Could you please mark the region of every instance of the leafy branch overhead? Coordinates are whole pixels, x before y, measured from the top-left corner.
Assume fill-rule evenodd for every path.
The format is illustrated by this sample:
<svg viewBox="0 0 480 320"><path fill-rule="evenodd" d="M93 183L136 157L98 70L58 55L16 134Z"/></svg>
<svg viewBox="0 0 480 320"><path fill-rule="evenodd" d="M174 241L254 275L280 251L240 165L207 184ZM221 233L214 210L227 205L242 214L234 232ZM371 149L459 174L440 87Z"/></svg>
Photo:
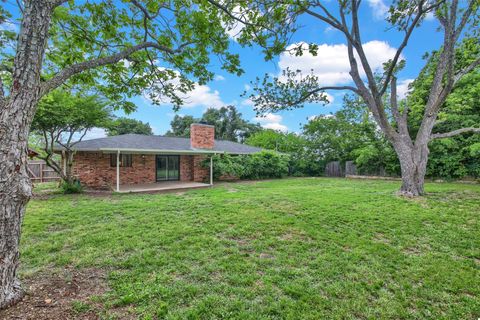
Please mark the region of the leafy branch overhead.
<svg viewBox="0 0 480 320"><path fill-rule="evenodd" d="M347 90L356 91L355 87L347 86L336 87L334 86L328 86L318 87L319 80L312 70L311 74L305 75L299 70L292 70L288 68L282 71L281 77L273 77L266 73L262 81L258 76L254 85L255 93L249 96L250 100L254 102L258 113L265 113L270 111L289 110L296 108L303 107L304 103L318 102L329 103L328 97L325 92L327 90Z"/></svg>
<svg viewBox="0 0 480 320"><path fill-rule="evenodd" d="M177 108L182 105L181 95L191 91L196 83L202 84L213 79L214 74L207 67L212 63L220 63L223 69L236 74L241 74L238 55L229 52L229 40L222 23L218 17L218 9L205 2L187 1L173 1L160 3L156 1L132 1L120 3L108 0L96 2L50 1L53 13L41 76L42 80L41 96L62 85L88 87L105 96L127 111L132 111L135 106L128 102L128 98L144 94L146 87L153 103L170 102ZM7 46L13 46L16 36L3 31L0 35L0 49L2 53L0 64L4 67L12 67L13 53ZM3 96L11 92L11 88L2 86ZM0 12L0 18L10 16L5 12ZM212 57L217 57L215 62L211 61ZM30 9L26 6L24 14Z"/></svg>

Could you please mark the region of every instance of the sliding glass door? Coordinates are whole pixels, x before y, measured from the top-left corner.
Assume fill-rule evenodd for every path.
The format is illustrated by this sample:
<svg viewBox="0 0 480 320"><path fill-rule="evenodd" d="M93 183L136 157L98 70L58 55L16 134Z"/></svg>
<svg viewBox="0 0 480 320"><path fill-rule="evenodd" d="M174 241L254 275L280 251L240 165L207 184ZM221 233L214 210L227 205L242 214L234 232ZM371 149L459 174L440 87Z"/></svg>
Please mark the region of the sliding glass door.
<svg viewBox="0 0 480 320"><path fill-rule="evenodd" d="M156 155L156 180L159 181L175 180L179 180L179 156L163 155Z"/></svg>

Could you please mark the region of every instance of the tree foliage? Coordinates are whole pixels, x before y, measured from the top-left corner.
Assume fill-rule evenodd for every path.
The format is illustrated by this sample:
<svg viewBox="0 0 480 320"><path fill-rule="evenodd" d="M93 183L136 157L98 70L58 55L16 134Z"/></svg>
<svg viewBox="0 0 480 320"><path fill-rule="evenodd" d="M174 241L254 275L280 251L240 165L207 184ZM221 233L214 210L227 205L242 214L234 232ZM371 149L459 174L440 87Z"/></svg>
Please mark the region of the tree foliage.
<svg viewBox="0 0 480 320"><path fill-rule="evenodd" d="M384 69L378 73L369 62L362 38L361 9L366 3L358 0L340 1L329 3L318 1L288 1L280 3L269 0L252 0L244 2L239 10L243 14L235 17L246 25L240 38L245 43L255 42L264 48L265 59L269 60L282 53L298 56L309 53L316 57L319 48L318 44L299 42L290 45L289 41L302 22L307 21L320 29L327 25L338 32L346 43L351 84L345 85L326 85L313 73L303 74L299 71L286 69L279 77L266 74L263 79L258 78L253 84L254 90L250 96L258 111L262 113L303 107L305 103L319 102L324 104L327 100L325 92L329 90L348 90L361 97L378 127L393 147L400 163L402 176L401 194L409 196L418 196L424 193L424 180L427 168L430 141L437 138L443 138L468 132L480 132L478 125L456 129L452 131L439 133L435 130L436 120L447 98L464 77L480 65L480 53L476 52L467 59L459 59L457 48L462 38L466 36L478 40L478 29L479 1L438 0L434 1L424 0L413 1L399 0L392 1L387 19L391 26L390 30L394 30L403 36L392 59L384 62ZM439 30L443 35L442 44L438 51L438 63L431 69L432 80L429 84L416 136L411 136L409 129L412 125L408 116L410 105L400 103L397 93L397 77L406 63L402 58L404 50L410 42L412 35L429 13L439 21ZM228 5L222 8L224 14L231 17ZM364 154L375 155L371 151L366 149Z"/></svg>
<svg viewBox="0 0 480 320"><path fill-rule="evenodd" d="M193 123L203 123L215 126L215 138L218 139L238 142L242 142L254 133L262 130L261 126L250 122L242 118L242 114L237 110L235 106L228 106L218 109L210 108L205 111L201 118L195 118L191 116L183 116L175 115L174 119L171 122L171 129L165 134L168 136L190 137L190 125Z"/></svg>
<svg viewBox="0 0 480 320"><path fill-rule="evenodd" d="M450 178L461 178L467 176L480 177L480 156L471 150L480 142L480 135L468 132L462 135L457 135L431 141L429 145L430 149L430 161L427 167L427 174L433 177ZM450 132L460 128L471 127L477 127L480 123L480 67L477 67L461 79L443 104L436 123L433 134L440 134L444 132ZM433 80L433 71L438 63L439 52L434 52L425 56L427 63L420 73L419 77L411 84L411 91L406 102L410 108L409 117L411 121L410 131L412 135L417 134L428 95L429 86ZM477 39L465 38L455 52L459 69L471 63L474 57L480 53L480 44Z"/></svg>
<svg viewBox="0 0 480 320"><path fill-rule="evenodd" d="M40 138L42 147L39 158L45 161L48 166L55 170L62 178L66 184L72 184L74 179L72 175L73 155L74 154L73 147L84 138L88 131L95 127L104 128L108 126L112 118L111 108L106 100L96 95L86 96L79 93L73 93L62 90L55 90L45 97L39 102L35 116L32 123L32 131L35 136ZM63 148L64 158L66 162L66 168L55 155L59 148Z"/></svg>
<svg viewBox="0 0 480 320"><path fill-rule="evenodd" d="M280 178L286 176L289 172L288 163L289 165L289 156L284 154L273 151L266 150L250 155L245 155L233 156L226 154L219 154L213 156L214 179L234 177L234 178L247 179L257 179ZM205 168L210 166L210 161L208 158L204 163Z"/></svg>
<svg viewBox="0 0 480 320"><path fill-rule="evenodd" d="M107 130L107 135L112 136L126 134L134 134L153 135L152 129L149 124L150 123L145 123L139 120L130 118L121 117L115 119L108 125Z"/></svg>

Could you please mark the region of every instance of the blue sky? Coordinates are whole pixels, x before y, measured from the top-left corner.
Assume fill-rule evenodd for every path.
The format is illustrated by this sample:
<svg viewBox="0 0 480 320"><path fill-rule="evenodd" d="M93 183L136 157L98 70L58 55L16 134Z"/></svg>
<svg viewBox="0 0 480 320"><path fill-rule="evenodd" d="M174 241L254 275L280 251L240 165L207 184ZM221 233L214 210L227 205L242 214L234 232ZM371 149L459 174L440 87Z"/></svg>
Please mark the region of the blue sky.
<svg viewBox="0 0 480 320"><path fill-rule="evenodd" d="M241 48L234 39L235 30L231 32L231 51L240 55L241 64L245 72L241 77L224 72L213 57L211 69L216 75L215 80L205 85L198 86L191 92L186 100L186 104L177 114L199 116L209 107L218 107L231 104L235 105L247 120L260 122L264 127L293 132L299 132L302 124L306 123L309 117L335 112L341 107L343 92L329 92L333 100L329 105L311 104L299 109L272 114L268 114L263 118L258 119L251 103L240 95L257 76L262 77L266 73L277 75L285 68L289 67L294 70L299 69L309 72L313 68L323 84L334 85L344 85L350 83L348 63L343 35L313 18L303 17L299 24L305 26L292 37L292 45L300 42L315 43L319 45L318 56L314 57L307 53L300 57L294 57L284 54L270 62L265 62L258 47ZM389 4L389 0L367 0L362 2L360 16L362 37L369 60L374 67L379 67L392 56L403 38L402 34L391 28L384 20ZM424 64L422 57L425 53L437 49L441 42L441 33L437 32L438 22L429 16L420 27L416 29L403 55L406 61L406 68L399 74L399 94L404 94L409 81L417 76ZM164 134L170 127L170 122L175 114L171 105L154 106L146 97L140 96L131 100L138 106L137 111L126 116L149 123L156 134ZM100 137L105 133L101 130L93 130L88 138ZM122 111L116 111L117 116L125 116ZM328 5L333 5L334 1L327 1Z"/></svg>
<svg viewBox="0 0 480 320"><path fill-rule="evenodd" d="M345 54L344 39L340 33L313 19L303 18L300 23L305 26L293 36L291 44L303 41L308 43L313 42L321 45L317 58L307 54L300 58L291 57L284 55L270 62L265 62L258 47L241 48L232 37L231 50L240 55L241 63L245 73L240 77L223 72L217 64L210 67L217 75L216 79L205 86L201 86L189 95L188 104L180 110L177 114L200 116L206 108L232 104L236 106L247 120L259 121L264 127L299 132L302 124L307 122L308 117L334 112L341 107L343 92L330 92L334 99L329 105L311 104L304 108L267 115L264 119L255 119L255 113L252 104L240 95L258 75L262 77L265 73L278 74L288 66L294 70L298 68L308 71L314 66L315 71L326 84L344 84L349 82L347 60L342 58ZM367 44L369 58L374 66L378 66L392 56L402 39L402 35L395 30L389 30L389 26L384 20L388 3L381 0L364 1L360 16L363 42ZM406 67L399 76L400 92L405 91L409 80L415 78L424 64L422 57L424 53L438 48L441 42L441 33L437 32L438 22L430 17L414 33L408 46L404 52ZM132 100L138 105L138 110L127 116L150 123L156 134L164 134L170 127L169 123L175 114L170 105L154 106L145 97L138 97ZM117 115L123 115L121 111Z"/></svg>

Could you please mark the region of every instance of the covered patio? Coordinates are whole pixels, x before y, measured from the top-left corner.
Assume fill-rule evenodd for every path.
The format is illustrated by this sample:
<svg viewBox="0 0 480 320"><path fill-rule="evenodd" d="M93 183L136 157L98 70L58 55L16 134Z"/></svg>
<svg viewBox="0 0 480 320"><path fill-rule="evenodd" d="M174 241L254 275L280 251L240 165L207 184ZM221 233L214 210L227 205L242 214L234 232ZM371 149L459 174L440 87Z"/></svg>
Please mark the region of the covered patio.
<svg viewBox="0 0 480 320"><path fill-rule="evenodd" d="M204 188L212 186L209 184L190 181L161 181L163 182L149 183L130 185L120 185L117 192L122 193L148 192L153 192L172 191L186 189Z"/></svg>

